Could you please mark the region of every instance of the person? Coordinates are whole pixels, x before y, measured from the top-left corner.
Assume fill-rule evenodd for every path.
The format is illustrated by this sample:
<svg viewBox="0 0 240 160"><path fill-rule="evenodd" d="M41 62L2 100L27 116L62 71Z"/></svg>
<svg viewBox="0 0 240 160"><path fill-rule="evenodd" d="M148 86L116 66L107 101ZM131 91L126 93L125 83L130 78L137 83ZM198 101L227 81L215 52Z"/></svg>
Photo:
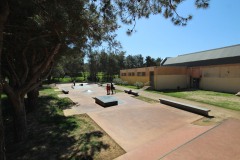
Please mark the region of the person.
<svg viewBox="0 0 240 160"><path fill-rule="evenodd" d="M111 94L110 93L110 86L111 85L107 84L106 89L107 91L107 95Z"/></svg>
<svg viewBox="0 0 240 160"><path fill-rule="evenodd" d="M73 84L75 87L75 81L74 79Z"/></svg>
<svg viewBox="0 0 240 160"><path fill-rule="evenodd" d="M111 89L112 95L114 92L115 88L112 82L111 85Z"/></svg>

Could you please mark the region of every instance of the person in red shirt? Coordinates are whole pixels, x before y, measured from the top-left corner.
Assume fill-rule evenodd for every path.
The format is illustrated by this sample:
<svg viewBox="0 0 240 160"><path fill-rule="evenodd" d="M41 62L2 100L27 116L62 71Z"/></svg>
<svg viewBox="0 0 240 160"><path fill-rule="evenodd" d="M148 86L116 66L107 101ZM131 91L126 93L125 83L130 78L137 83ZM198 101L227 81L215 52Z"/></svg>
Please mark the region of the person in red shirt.
<svg viewBox="0 0 240 160"><path fill-rule="evenodd" d="M107 84L106 89L107 91L107 95L111 94L110 93L110 86L111 85Z"/></svg>

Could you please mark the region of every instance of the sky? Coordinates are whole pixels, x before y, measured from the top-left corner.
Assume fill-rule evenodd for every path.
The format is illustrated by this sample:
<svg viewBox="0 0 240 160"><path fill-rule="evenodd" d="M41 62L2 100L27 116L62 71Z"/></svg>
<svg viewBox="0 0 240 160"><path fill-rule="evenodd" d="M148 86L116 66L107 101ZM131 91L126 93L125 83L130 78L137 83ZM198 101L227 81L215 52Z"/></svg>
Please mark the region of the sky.
<svg viewBox="0 0 240 160"><path fill-rule="evenodd" d="M178 55L191 53L234 45L240 44L240 0L210 0L210 5L208 9L197 9L194 5L194 0L186 0L178 9L179 14L184 16L189 14L193 15L193 18L186 27L176 26L168 19L166 19L161 15L152 16L148 19L141 19L137 21L136 28L136 32L129 36L126 33L127 29L131 29L131 26L123 25L117 32L117 38L121 43L123 47L123 51L126 51L126 55L133 55L142 54L143 57L150 56L154 58L176 57Z"/></svg>

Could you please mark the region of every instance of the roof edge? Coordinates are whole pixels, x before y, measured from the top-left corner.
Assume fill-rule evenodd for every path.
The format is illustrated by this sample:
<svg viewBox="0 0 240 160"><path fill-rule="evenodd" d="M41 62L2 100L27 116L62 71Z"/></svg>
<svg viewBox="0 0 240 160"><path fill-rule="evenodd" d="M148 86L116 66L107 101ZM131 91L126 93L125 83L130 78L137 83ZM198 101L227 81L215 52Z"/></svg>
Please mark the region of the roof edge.
<svg viewBox="0 0 240 160"><path fill-rule="evenodd" d="M189 53L178 55L177 57L183 56L187 55L200 53L205 52L216 50L227 48L238 46L240 46L240 44L236 44L236 45L227 46L213 49L211 49L200 51ZM177 58L175 57L169 57L172 58Z"/></svg>

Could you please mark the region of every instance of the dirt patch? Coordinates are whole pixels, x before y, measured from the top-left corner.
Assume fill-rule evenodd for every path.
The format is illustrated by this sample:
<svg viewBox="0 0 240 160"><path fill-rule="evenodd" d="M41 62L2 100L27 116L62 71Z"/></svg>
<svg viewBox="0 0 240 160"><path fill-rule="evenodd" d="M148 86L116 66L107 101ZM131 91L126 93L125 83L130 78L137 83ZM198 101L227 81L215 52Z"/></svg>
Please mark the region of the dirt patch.
<svg viewBox="0 0 240 160"><path fill-rule="evenodd" d="M218 117L212 118L204 117L198 120L193 122L192 124L202 126L208 126L215 125L220 123L224 120L226 120L222 117Z"/></svg>
<svg viewBox="0 0 240 160"><path fill-rule="evenodd" d="M159 103L159 101L146 97L142 96L132 96L135 98L146 102L152 104Z"/></svg>

